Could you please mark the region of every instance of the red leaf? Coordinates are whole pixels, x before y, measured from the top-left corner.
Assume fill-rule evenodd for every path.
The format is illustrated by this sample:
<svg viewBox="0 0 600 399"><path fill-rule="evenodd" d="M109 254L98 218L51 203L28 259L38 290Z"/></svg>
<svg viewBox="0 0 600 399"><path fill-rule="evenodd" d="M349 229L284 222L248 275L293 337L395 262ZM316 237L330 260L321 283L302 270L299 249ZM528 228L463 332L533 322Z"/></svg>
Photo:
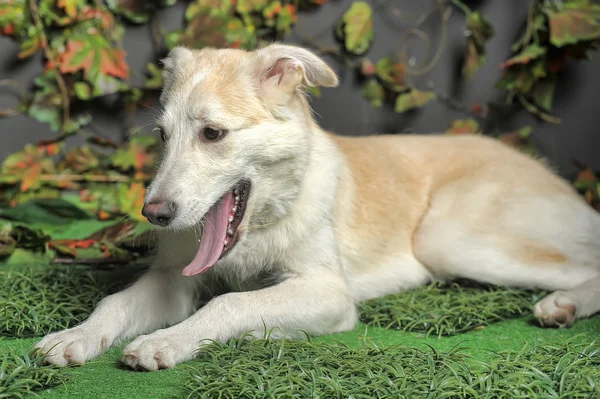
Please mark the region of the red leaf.
<svg viewBox="0 0 600 399"><path fill-rule="evenodd" d="M69 41L67 44L67 50L61 54L60 61L60 72L64 74L69 73L74 73L82 69L88 75L93 61L94 55L90 47L86 45L83 41Z"/></svg>
<svg viewBox="0 0 600 399"><path fill-rule="evenodd" d="M501 68L506 69L506 68L516 64L527 64L531 61L540 57L541 56L546 54L546 48L533 44L526 48L520 53L501 64Z"/></svg>
<svg viewBox="0 0 600 399"><path fill-rule="evenodd" d="M111 49L102 49L102 55L100 69L104 74L110 75L124 79L128 78L129 74L129 69L128 65L125 61L125 57L126 53L122 50L118 49L109 50Z"/></svg>

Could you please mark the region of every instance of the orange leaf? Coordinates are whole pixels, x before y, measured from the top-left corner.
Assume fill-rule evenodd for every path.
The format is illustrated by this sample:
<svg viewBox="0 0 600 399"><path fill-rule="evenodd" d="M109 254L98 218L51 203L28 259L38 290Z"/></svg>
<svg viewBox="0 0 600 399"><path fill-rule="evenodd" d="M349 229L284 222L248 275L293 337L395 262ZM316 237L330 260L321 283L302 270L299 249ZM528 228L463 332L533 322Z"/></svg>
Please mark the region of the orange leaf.
<svg viewBox="0 0 600 399"><path fill-rule="evenodd" d="M41 174L41 164L34 164L24 173L20 188L22 192L26 192L31 188L37 185Z"/></svg>
<svg viewBox="0 0 600 399"><path fill-rule="evenodd" d="M57 4L59 8L63 8L66 14L71 17L76 17L77 13L77 8L76 3L71 0L58 0Z"/></svg>
<svg viewBox="0 0 600 399"><path fill-rule="evenodd" d="M125 61L125 57L126 53L122 50L113 50L103 49L102 54L100 68L102 73L125 79L129 76L129 69L128 65Z"/></svg>
<svg viewBox="0 0 600 399"><path fill-rule="evenodd" d="M85 73L88 74L92 65L94 55L90 48L82 41L69 41L67 45L67 50L61 55L60 70L61 73L74 73L80 70L84 70Z"/></svg>

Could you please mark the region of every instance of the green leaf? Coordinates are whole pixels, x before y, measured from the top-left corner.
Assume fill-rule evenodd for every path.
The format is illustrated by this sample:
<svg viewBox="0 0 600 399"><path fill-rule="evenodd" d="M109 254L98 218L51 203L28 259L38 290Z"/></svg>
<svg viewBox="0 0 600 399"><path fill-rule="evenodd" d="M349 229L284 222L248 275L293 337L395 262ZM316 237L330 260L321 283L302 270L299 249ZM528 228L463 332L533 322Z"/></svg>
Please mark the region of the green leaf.
<svg viewBox="0 0 600 399"><path fill-rule="evenodd" d="M31 25L30 15L27 0L12 0L0 2L0 36L4 35L9 36L20 37L27 31L27 27Z"/></svg>
<svg viewBox="0 0 600 399"><path fill-rule="evenodd" d="M553 11L550 7L546 10L549 17L550 33L550 42L557 47L562 47L568 44L574 44L581 41L596 40L600 38L600 6L583 2L574 2L570 3L565 3L563 9L557 12Z"/></svg>
<svg viewBox="0 0 600 399"><path fill-rule="evenodd" d="M184 30L170 33L166 38L168 47L183 46L194 48L213 47L217 48L228 47L237 47L247 49L254 48L257 44L256 40L255 29L253 26L246 26L240 19L231 16L226 12L219 9L213 9L206 7L199 7L194 13L189 22Z"/></svg>
<svg viewBox="0 0 600 399"><path fill-rule="evenodd" d="M152 89L159 89L163 87L162 71L156 64L152 63L147 63L147 77L145 81L145 87Z"/></svg>
<svg viewBox="0 0 600 399"><path fill-rule="evenodd" d="M532 88L537 80L537 78L531 73L533 72L520 65L519 66L513 67L507 70L501 80L496 84L496 88L504 89L511 92L528 93Z"/></svg>
<svg viewBox="0 0 600 399"><path fill-rule="evenodd" d="M467 42L467 52L463 69L463 75L470 77L482 66L485 61L485 45L488 40L493 37L495 33L493 28L480 12L472 12L467 15L467 31L468 35Z"/></svg>
<svg viewBox="0 0 600 399"><path fill-rule="evenodd" d="M397 97L395 107L395 111L400 113L417 108L419 108L438 97L435 93L428 91L424 92L413 89L409 92L401 94Z"/></svg>
<svg viewBox="0 0 600 399"><path fill-rule="evenodd" d="M453 121L450 128L446 132L446 134L460 135L465 134L481 134L479 123L473 119L467 119L465 120L457 120Z"/></svg>
<svg viewBox="0 0 600 399"><path fill-rule="evenodd" d="M546 54L547 49L536 44L532 44L515 56L504 62L501 66L504 69L519 64L527 64L531 61L537 59L542 56Z"/></svg>
<svg viewBox="0 0 600 399"><path fill-rule="evenodd" d="M397 62L391 57L385 57L378 61L375 66L375 71L376 75L384 84L392 90L398 92L405 91L408 87L404 79L405 75L405 68L403 63Z"/></svg>
<svg viewBox="0 0 600 399"><path fill-rule="evenodd" d="M382 85L378 83L376 79L369 79L363 86L361 91L366 100L370 103L371 106L377 108L382 106L385 94L384 89Z"/></svg>
<svg viewBox="0 0 600 399"><path fill-rule="evenodd" d="M213 9L217 9L229 15L232 8L232 0L196 0L191 2L187 8L185 13L186 21L190 22L199 15L202 15L207 10Z"/></svg>
<svg viewBox="0 0 600 399"><path fill-rule="evenodd" d="M129 185L123 184L119 185L119 200L120 210L123 214L127 215L132 219L138 221L146 221L146 218L141 213L144 203L145 190L143 184L139 183L133 183Z"/></svg>
<svg viewBox="0 0 600 399"><path fill-rule="evenodd" d="M89 100L90 99L92 95L90 87L86 82L76 82L74 85L74 89L75 93L79 99L85 100Z"/></svg>
<svg viewBox="0 0 600 399"><path fill-rule="evenodd" d="M151 170L153 168L156 158L156 152L155 150L158 143L155 137L140 135L135 135L122 147L114 154L110 158L112 165L124 172L133 170L142 172Z"/></svg>
<svg viewBox="0 0 600 399"><path fill-rule="evenodd" d="M82 146L76 147L68 151L57 167L61 170L66 170L78 173L86 172L99 166L99 157L86 145Z"/></svg>
<svg viewBox="0 0 600 399"><path fill-rule="evenodd" d="M49 123L51 129L56 132L60 130L62 126L63 113L62 106L62 100L55 76L54 70L48 70L34 79L35 89L31 103L27 109L27 114L41 122ZM86 113L72 113L69 121L66 126L65 133L72 133L78 130L82 126L88 124L91 120L91 116Z"/></svg>
<svg viewBox="0 0 600 399"><path fill-rule="evenodd" d="M538 80L533 87L530 94L532 98L536 105L546 111L550 111L552 108L555 93L556 83L556 79L552 78L546 79Z"/></svg>
<svg viewBox="0 0 600 399"><path fill-rule="evenodd" d="M140 24L148 22L149 18L149 13L146 7L147 2L143 0L105 0L110 10L115 13L123 16L131 22L135 23Z"/></svg>
<svg viewBox="0 0 600 399"><path fill-rule="evenodd" d="M358 55L365 53L369 48L373 40L372 11L368 3L361 1L355 1L343 16L339 24L337 31L338 37L343 38L345 49L349 52Z"/></svg>
<svg viewBox="0 0 600 399"><path fill-rule="evenodd" d="M236 3L236 11L241 14L247 14L252 12L256 12L260 11L268 5L269 1L267 0L236 0L235 5Z"/></svg>
<svg viewBox="0 0 600 399"><path fill-rule="evenodd" d="M67 225L79 220L88 219L92 217L89 213L82 210L64 199L57 198L55 199L45 199L41 200L35 199L11 208L0 208L0 218L33 226L46 224L47 225Z"/></svg>
<svg viewBox="0 0 600 399"><path fill-rule="evenodd" d="M40 175L54 173L54 165L52 161L43 150L28 143L23 150L9 155L4 161L2 165L2 174L6 176L15 176L21 179L20 189L24 192L40 188L42 183Z"/></svg>

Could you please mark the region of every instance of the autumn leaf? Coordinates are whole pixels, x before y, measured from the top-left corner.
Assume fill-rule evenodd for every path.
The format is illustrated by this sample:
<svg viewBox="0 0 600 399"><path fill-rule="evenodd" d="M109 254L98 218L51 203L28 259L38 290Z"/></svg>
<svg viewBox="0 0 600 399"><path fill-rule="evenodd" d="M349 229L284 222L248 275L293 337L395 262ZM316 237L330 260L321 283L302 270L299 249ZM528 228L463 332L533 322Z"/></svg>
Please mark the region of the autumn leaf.
<svg viewBox="0 0 600 399"><path fill-rule="evenodd" d="M169 48L177 46L184 46L195 48L211 47L220 48L231 46L248 49L253 48L256 44L256 40L254 27L247 27L240 19L230 16L228 13L218 9L212 9L205 7L197 9L195 13L184 30L173 32L166 36L166 41Z"/></svg>
<svg viewBox="0 0 600 399"><path fill-rule="evenodd" d="M64 11L69 17L74 18L77 16L78 12L85 3L84 1L80 0L58 0L57 5L58 7L63 9Z"/></svg>
<svg viewBox="0 0 600 399"><path fill-rule="evenodd" d="M436 94L430 91L422 92L412 88L409 92L401 94L397 97L395 107L395 111L401 113L410 110L414 109L419 108L431 101L437 98Z"/></svg>
<svg viewBox="0 0 600 399"><path fill-rule="evenodd" d="M223 12L229 16L232 9L232 5L236 2L233 0L196 0L191 2L187 8L185 13L186 21L190 22L199 15L200 15L211 9L217 9Z"/></svg>
<svg viewBox="0 0 600 399"><path fill-rule="evenodd" d="M372 11L368 3L361 1L355 1L344 15L338 26L337 31L338 37L344 41L345 49L352 54L360 55L366 52L369 48L373 40Z"/></svg>
<svg viewBox="0 0 600 399"><path fill-rule="evenodd" d="M236 11L241 14L248 14L248 13L260 11L268 5L269 1L267 0L237 0L234 2L236 6Z"/></svg>
<svg viewBox="0 0 600 399"><path fill-rule="evenodd" d="M140 171L150 170L154 165L156 158L156 151L155 151L157 143L156 138L149 136L140 136L134 136L121 148L111 157L111 161L114 166L124 172L131 171L131 170Z"/></svg>
<svg viewBox="0 0 600 399"><path fill-rule="evenodd" d="M113 48L107 40L103 37L97 37L95 35L93 40L86 41L80 40L72 40L67 43L67 50L61 56L60 69L61 73L74 73L82 70L86 79L92 82L96 80L99 74L108 75L124 79L128 78L129 72L129 68L125 60L125 51Z"/></svg>
<svg viewBox="0 0 600 399"><path fill-rule="evenodd" d="M11 1L0 1L0 36L4 35L7 36L13 36L17 37L24 33L25 29L32 24L29 17L27 1L25 0L13 0Z"/></svg>
<svg viewBox="0 0 600 399"><path fill-rule="evenodd" d="M501 67L504 69L517 64L526 64L546 54L547 49L536 44L532 44L526 48L518 54L501 64Z"/></svg>
<svg viewBox="0 0 600 399"><path fill-rule="evenodd" d="M516 66L506 70L501 80L496 83L496 88L504 89L511 92L528 93L532 88L537 80L532 71L521 65Z"/></svg>
<svg viewBox="0 0 600 399"><path fill-rule="evenodd" d="M405 68L403 63L397 62L391 57L385 57L378 61L375 66L375 72L377 77L387 86L394 91L399 92L408 89L404 79L405 75Z"/></svg>
<svg viewBox="0 0 600 399"><path fill-rule="evenodd" d="M481 134L480 128L478 122L473 119L468 119L466 120L457 120L453 121L450 128L446 132L446 134L460 135L465 134Z"/></svg>
<svg viewBox="0 0 600 399"><path fill-rule="evenodd" d="M374 75L376 71L375 65L371 60L367 58L363 58L361 62L361 65L360 70L361 74L368 77Z"/></svg>
<svg viewBox="0 0 600 399"><path fill-rule="evenodd" d="M384 89L382 85L378 83L376 79L370 79L365 82L362 88L361 92L365 99L369 102L371 106L377 108L382 106L383 104L385 94Z"/></svg>
<svg viewBox="0 0 600 399"><path fill-rule="evenodd" d="M548 6L547 13L549 18L550 34L550 42L557 47L562 47L568 44L575 44L581 41L594 40L600 38L600 5L590 4L586 2L565 2L560 11L555 11Z"/></svg>
<svg viewBox="0 0 600 399"><path fill-rule="evenodd" d="M539 150L532 142L532 129L530 126L526 126L513 132L503 134L498 137L500 141L520 151L535 157L539 156Z"/></svg>
<svg viewBox="0 0 600 399"><path fill-rule="evenodd" d="M33 145L27 144L21 152L10 154L5 160L2 165L2 174L5 175L15 176L21 179L20 189L23 192L36 189L40 187L42 183L40 179L42 174L49 174L55 172L54 165L51 159L47 157L44 151Z"/></svg>
<svg viewBox="0 0 600 399"><path fill-rule="evenodd" d="M119 185L119 206L121 214L129 215L133 220L140 221L146 221L146 218L141 213L144 204L145 190L143 183L133 183L129 185L123 184Z"/></svg>
<svg viewBox="0 0 600 399"><path fill-rule="evenodd" d="M463 72L464 75L470 77L482 66L485 61L485 45L489 39L493 37L495 33L493 28L480 12L472 12L467 15L467 48Z"/></svg>
<svg viewBox="0 0 600 399"><path fill-rule="evenodd" d="M99 166L99 160L96 154L87 146L79 146L81 147L76 147L67 152L62 161L58 165L59 170L68 170L77 173L83 173Z"/></svg>

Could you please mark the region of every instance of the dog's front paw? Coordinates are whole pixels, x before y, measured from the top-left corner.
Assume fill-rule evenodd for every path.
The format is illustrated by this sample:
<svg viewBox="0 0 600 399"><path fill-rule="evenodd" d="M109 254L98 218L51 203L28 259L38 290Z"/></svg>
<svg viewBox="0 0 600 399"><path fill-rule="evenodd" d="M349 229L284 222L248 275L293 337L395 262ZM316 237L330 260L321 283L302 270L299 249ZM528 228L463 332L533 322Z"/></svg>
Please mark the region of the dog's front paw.
<svg viewBox="0 0 600 399"><path fill-rule="evenodd" d="M557 291L548 295L536 304L534 310L534 314L542 326L563 328L566 327L570 327L574 322L576 318L577 304L571 293L561 291Z"/></svg>
<svg viewBox="0 0 600 399"><path fill-rule="evenodd" d="M198 346L191 343L187 337L165 330L160 330L152 334L140 336L124 348L121 362L134 369L151 371L175 367L178 364L190 360Z"/></svg>
<svg viewBox="0 0 600 399"><path fill-rule="evenodd" d="M71 363L82 364L102 354L110 345L109 339L96 331L93 331L82 326L78 326L73 328L50 334L46 336L39 342L35 345L35 349L46 356L46 362L57 366L64 367Z"/></svg>

